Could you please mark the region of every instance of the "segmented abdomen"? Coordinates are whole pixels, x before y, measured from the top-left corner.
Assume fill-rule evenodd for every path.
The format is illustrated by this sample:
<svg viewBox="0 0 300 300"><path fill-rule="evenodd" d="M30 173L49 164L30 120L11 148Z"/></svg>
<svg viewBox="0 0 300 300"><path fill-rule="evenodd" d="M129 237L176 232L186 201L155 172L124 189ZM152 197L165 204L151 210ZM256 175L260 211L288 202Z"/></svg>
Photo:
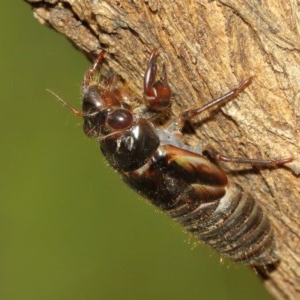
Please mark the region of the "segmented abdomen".
<svg viewBox="0 0 300 300"><path fill-rule="evenodd" d="M238 186L235 185L226 189L226 194L220 199L205 205L200 204L197 208L190 211L182 211L176 207L167 212L176 220L183 225L186 230L192 233L200 240L235 261L240 263L258 265L264 265L276 262L278 260L273 229L266 215L250 194L243 193Z"/></svg>

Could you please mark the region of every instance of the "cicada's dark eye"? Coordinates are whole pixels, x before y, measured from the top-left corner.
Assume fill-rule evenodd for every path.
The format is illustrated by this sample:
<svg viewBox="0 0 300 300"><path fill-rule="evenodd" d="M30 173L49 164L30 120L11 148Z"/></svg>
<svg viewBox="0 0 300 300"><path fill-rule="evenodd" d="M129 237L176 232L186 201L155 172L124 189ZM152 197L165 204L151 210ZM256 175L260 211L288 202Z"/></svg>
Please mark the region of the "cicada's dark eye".
<svg viewBox="0 0 300 300"><path fill-rule="evenodd" d="M127 128L132 125L133 121L133 117L129 110L121 109L116 109L107 116L107 120L106 121L108 126L113 129L116 130L123 130Z"/></svg>

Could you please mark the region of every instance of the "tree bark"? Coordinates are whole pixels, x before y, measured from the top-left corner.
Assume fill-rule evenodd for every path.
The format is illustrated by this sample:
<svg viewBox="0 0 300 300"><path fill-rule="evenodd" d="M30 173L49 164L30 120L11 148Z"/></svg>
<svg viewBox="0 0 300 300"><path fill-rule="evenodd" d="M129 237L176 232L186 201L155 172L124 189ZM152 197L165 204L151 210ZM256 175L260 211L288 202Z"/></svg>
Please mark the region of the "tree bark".
<svg viewBox="0 0 300 300"><path fill-rule="evenodd" d="M253 83L236 99L231 101L218 110L203 115L200 123L194 122L196 134L187 136L189 143L200 144L203 148L210 143L220 152L230 156L243 156L255 158L293 157L294 161L281 168L253 170L247 166L229 164L223 165L232 181L238 182L246 191L250 191L268 214L276 229L281 259L279 266L264 279L264 283L269 291L278 299L300 299L300 246L298 249L300 230L300 184L299 180L300 164L298 159L300 152L299 122L300 118L300 12L296 1L221 0L217 1L201 0L141 0L129 1L107 0L26 0L33 8L34 15L40 22L49 26L68 37L72 43L92 60L101 48L107 51L105 63L124 79L128 87L142 100L142 77L152 48L159 48L160 54L158 64L166 63L168 76L173 92L173 113L177 114L188 107L199 107L204 103L223 94L234 87L243 79L253 75Z"/></svg>

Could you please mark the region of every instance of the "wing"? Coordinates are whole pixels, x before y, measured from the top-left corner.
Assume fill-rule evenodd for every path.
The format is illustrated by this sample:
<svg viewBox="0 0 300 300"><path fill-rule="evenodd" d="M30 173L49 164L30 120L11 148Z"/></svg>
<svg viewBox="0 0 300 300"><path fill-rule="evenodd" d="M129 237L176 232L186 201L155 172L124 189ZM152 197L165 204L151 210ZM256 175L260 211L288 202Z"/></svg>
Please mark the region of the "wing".
<svg viewBox="0 0 300 300"><path fill-rule="evenodd" d="M157 151L147 163L139 169L129 172L122 173L123 180L140 194L148 199L155 205L166 211L177 206L182 213L182 204L189 210L193 207L197 207L202 203L209 203L217 201L224 196L227 183L227 177L223 170L199 154L184 150L171 145L164 145L158 147Z"/></svg>
<svg viewBox="0 0 300 300"><path fill-rule="evenodd" d="M228 182L227 177L224 171L218 166L209 161L207 158L198 154L184 149L178 148L172 145L161 145L158 149L153 159L156 164L162 168L167 172L173 173L175 177L182 178L186 180L190 184L196 183L215 186L225 186Z"/></svg>

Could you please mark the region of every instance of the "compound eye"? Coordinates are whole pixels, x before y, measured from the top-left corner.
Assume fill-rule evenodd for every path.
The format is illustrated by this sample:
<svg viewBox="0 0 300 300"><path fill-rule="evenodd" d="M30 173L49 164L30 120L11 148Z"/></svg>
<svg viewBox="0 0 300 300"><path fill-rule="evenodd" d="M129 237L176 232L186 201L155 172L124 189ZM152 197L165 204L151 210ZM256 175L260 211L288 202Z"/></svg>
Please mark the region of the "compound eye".
<svg viewBox="0 0 300 300"><path fill-rule="evenodd" d="M107 116L107 125L113 129L116 130L120 130L125 129L132 125L133 121L133 117L131 113L127 110L123 109L116 109Z"/></svg>

